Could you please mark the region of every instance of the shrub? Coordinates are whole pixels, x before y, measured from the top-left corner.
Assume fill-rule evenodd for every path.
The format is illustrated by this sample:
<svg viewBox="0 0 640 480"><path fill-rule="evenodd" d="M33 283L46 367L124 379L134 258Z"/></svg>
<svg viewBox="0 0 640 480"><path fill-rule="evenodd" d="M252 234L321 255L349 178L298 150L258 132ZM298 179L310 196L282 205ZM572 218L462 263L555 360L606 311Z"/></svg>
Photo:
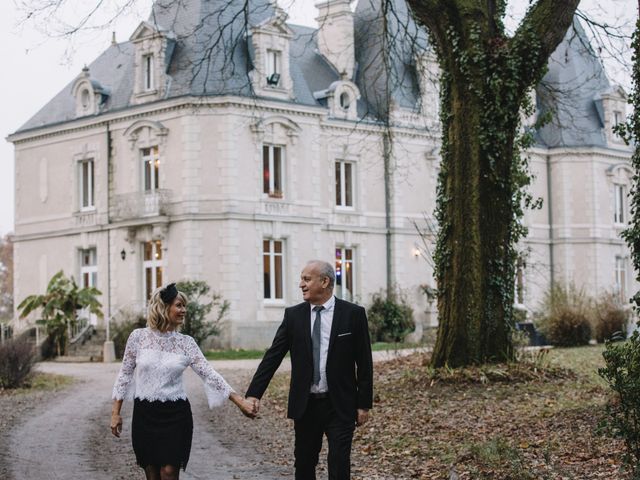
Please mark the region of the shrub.
<svg viewBox="0 0 640 480"><path fill-rule="evenodd" d="M405 298L398 294L395 294L388 298L382 291L372 295L372 302L368 310L368 319L370 332L373 342L401 342L407 334L413 331L415 327L413 319L413 311L407 302Z"/></svg>
<svg viewBox="0 0 640 480"><path fill-rule="evenodd" d="M208 337L220 334L222 324L230 306L229 302L223 299L221 295L214 292L210 294L210 287L205 281L193 280L187 280L176 283L176 288L187 296L187 300L185 321L181 328L181 332L194 338L197 344L201 345ZM207 318L215 307L215 318L211 319Z"/></svg>
<svg viewBox="0 0 640 480"><path fill-rule="evenodd" d="M595 337L599 344L607 340L620 339L626 338L627 334L627 324L629 317L628 311L620 300L619 296L613 293L608 292L601 295L596 303L594 311L594 323Z"/></svg>
<svg viewBox="0 0 640 480"><path fill-rule="evenodd" d="M541 305L541 311L536 314L536 325L551 344L559 346L570 346L587 345L591 338L590 305L591 301L582 290L578 290L572 285L565 287L556 284L545 295Z"/></svg>
<svg viewBox="0 0 640 480"><path fill-rule="evenodd" d="M17 388L23 385L30 375L36 358L35 351L31 342L24 338L16 338L7 341L0 345L0 387L5 388Z"/></svg>
<svg viewBox="0 0 640 480"><path fill-rule="evenodd" d="M142 328L146 326L146 319L142 311L136 309L130 308L119 311L121 320L110 324L111 335L111 339L114 343L114 349L117 358L122 358L126 345L127 340L132 331L137 328Z"/></svg>
<svg viewBox="0 0 640 480"><path fill-rule="evenodd" d="M598 373L605 380L616 395L617 401L607 406L608 418L606 422L613 430L618 435L624 439L627 449L627 460L633 467L635 471L634 479L640 477L640 470L639 466L640 458L640 335L638 331L634 332L627 342L620 343L607 342L603 355L605 362L605 367L599 369Z"/></svg>

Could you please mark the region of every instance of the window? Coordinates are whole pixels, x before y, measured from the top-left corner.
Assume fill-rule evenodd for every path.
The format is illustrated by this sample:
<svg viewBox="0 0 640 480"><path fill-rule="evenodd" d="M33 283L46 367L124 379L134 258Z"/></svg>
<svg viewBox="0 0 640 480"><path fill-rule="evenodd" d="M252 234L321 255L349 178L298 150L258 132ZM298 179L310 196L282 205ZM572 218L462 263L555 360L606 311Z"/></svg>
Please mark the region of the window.
<svg viewBox="0 0 640 480"><path fill-rule="evenodd" d="M163 259L162 242L159 240L148 242L143 242L143 272L145 299L148 301L153 291L163 284Z"/></svg>
<svg viewBox="0 0 640 480"><path fill-rule="evenodd" d="M625 185L618 184L614 184L614 223L619 224L623 224L625 221L625 211L626 189Z"/></svg>
<svg viewBox="0 0 640 480"><path fill-rule="evenodd" d="M96 248L86 249L80 250L81 261L80 264L80 285L82 288L91 287L97 287L97 273Z"/></svg>
<svg viewBox="0 0 640 480"><path fill-rule="evenodd" d="M284 174L283 169L283 147L268 145L263 145L263 193L267 194L269 197L278 198L283 198L283 178Z"/></svg>
<svg viewBox="0 0 640 480"><path fill-rule="evenodd" d="M267 239L263 241L263 256L264 278L264 299L277 300L283 299L283 272L284 268L283 263L283 242L278 240L269 240Z"/></svg>
<svg viewBox="0 0 640 480"><path fill-rule="evenodd" d="M90 104L90 93L88 89L83 89L81 93L81 105L83 110L87 110L89 108Z"/></svg>
<svg viewBox="0 0 640 480"><path fill-rule="evenodd" d="M518 257L516 264L516 269L514 295L515 304L517 305L524 306L525 302L525 273L526 263L522 257Z"/></svg>
<svg viewBox="0 0 640 480"><path fill-rule="evenodd" d="M340 107L346 111L349 107L351 102L349 94L346 92L342 92L339 98L340 100Z"/></svg>
<svg viewBox="0 0 640 480"><path fill-rule="evenodd" d="M95 208L94 199L94 162L91 158L86 160L83 160L78 163L79 174L80 198L80 209L83 210L91 209Z"/></svg>
<svg viewBox="0 0 640 480"><path fill-rule="evenodd" d="M153 81L153 55L143 55L143 84L144 90L151 90L154 88Z"/></svg>
<svg viewBox="0 0 640 480"><path fill-rule="evenodd" d="M336 199L336 206L345 207L353 207L353 164L348 162L340 161L336 161L335 166Z"/></svg>
<svg viewBox="0 0 640 480"><path fill-rule="evenodd" d="M614 126L618 126L622 121L622 112L618 111L614 111L613 113L614 117Z"/></svg>
<svg viewBox="0 0 640 480"><path fill-rule="evenodd" d="M267 84L271 86L277 86L279 82L281 74L281 66L280 64L281 52L276 50L267 50L266 68L267 74Z"/></svg>
<svg viewBox="0 0 640 480"><path fill-rule="evenodd" d="M620 256L616 256L615 261L615 289L618 294L620 299L623 303L627 303L628 300L627 295L627 261L625 257Z"/></svg>
<svg viewBox="0 0 640 480"><path fill-rule="evenodd" d="M349 301L353 301L355 293L354 257L354 250L350 248L337 247L335 251L335 260L336 282L335 293L337 297Z"/></svg>
<svg viewBox="0 0 640 480"><path fill-rule="evenodd" d="M144 191L153 191L159 188L159 169L160 163L158 151L158 146L148 148L144 148L141 150L143 166Z"/></svg>

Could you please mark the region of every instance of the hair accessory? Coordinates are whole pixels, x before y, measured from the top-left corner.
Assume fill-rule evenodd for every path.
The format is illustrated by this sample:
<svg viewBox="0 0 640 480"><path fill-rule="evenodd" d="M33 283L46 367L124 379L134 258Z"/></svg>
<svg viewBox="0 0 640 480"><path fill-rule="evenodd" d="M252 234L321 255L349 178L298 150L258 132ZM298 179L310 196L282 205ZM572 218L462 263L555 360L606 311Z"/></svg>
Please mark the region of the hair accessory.
<svg viewBox="0 0 640 480"><path fill-rule="evenodd" d="M175 283L171 283L164 288L160 292L160 296L163 302L167 304L171 304L178 294L178 291Z"/></svg>

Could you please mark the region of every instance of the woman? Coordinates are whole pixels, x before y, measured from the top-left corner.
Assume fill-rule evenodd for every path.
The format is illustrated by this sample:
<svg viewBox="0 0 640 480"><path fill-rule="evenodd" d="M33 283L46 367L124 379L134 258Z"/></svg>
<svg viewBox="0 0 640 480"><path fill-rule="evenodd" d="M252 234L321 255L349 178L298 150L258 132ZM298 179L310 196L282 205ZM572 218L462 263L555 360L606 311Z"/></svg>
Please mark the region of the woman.
<svg viewBox="0 0 640 480"><path fill-rule="evenodd" d="M182 372L189 366L202 378L210 408L222 405L227 398L234 402L247 417L255 418L254 405L234 391L227 383L210 365L192 337L177 332L186 314L186 296L177 290L175 283L162 288L156 289L150 299L148 309L147 328L135 329L128 338L121 368L114 386L111 428L113 435L119 437L122 430L121 406L124 398L134 398L132 425L132 442L137 462L145 471L147 480L166 480L179 479L179 468L185 469L189 458L193 426L191 410L182 382Z"/></svg>

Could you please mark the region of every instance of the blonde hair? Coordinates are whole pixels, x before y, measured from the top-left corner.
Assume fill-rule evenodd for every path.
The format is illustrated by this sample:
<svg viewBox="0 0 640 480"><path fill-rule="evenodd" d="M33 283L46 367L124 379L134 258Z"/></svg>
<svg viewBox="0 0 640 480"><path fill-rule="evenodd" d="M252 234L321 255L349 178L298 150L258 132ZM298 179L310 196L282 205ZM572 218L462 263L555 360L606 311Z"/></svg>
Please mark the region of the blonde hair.
<svg viewBox="0 0 640 480"><path fill-rule="evenodd" d="M162 332L167 332L170 326L169 313L171 303L165 303L160 296L165 287L156 288L149 299L147 318L147 326ZM187 298L185 294L179 291L176 298L180 298L186 306L187 303Z"/></svg>

